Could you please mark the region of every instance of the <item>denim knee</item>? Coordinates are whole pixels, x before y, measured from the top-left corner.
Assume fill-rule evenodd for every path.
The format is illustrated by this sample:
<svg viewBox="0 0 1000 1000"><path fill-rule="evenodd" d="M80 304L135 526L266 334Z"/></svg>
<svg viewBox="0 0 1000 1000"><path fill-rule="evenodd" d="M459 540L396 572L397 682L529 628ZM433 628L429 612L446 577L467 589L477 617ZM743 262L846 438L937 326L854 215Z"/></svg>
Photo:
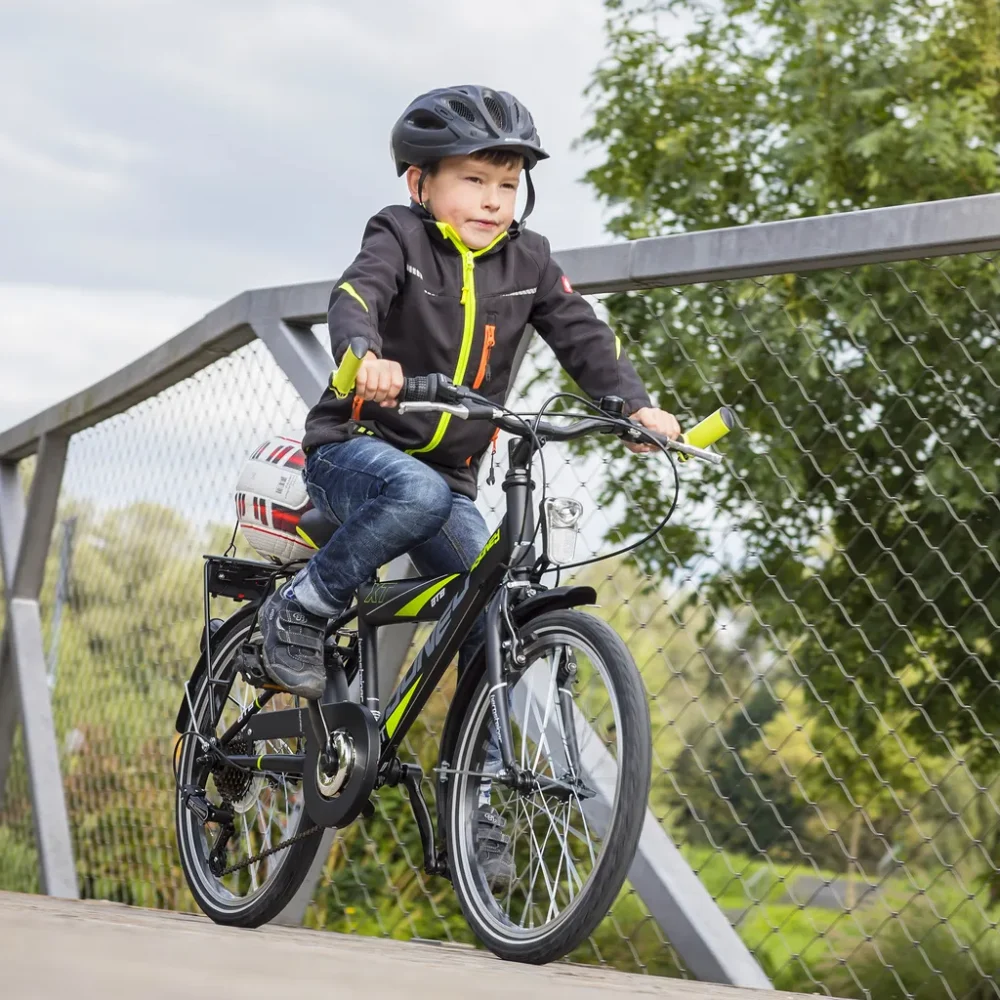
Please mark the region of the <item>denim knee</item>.
<svg viewBox="0 0 1000 1000"><path fill-rule="evenodd" d="M399 516L406 519L407 531L415 540L424 541L436 535L448 521L451 514L453 496L450 488L443 478L431 469L423 467L418 475L404 475L390 483L389 493L400 506Z"/></svg>

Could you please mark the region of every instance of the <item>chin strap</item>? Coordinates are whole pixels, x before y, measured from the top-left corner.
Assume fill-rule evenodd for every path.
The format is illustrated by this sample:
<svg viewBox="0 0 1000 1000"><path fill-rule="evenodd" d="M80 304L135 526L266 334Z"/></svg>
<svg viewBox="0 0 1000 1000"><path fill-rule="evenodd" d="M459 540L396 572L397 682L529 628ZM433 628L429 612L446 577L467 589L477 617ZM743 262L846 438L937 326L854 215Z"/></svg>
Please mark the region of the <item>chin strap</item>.
<svg viewBox="0 0 1000 1000"><path fill-rule="evenodd" d="M531 176L530 169L526 169L525 174L527 190L527 195L525 207L521 217L519 221L519 225L523 226L526 219L532 211L535 203L535 192Z"/></svg>

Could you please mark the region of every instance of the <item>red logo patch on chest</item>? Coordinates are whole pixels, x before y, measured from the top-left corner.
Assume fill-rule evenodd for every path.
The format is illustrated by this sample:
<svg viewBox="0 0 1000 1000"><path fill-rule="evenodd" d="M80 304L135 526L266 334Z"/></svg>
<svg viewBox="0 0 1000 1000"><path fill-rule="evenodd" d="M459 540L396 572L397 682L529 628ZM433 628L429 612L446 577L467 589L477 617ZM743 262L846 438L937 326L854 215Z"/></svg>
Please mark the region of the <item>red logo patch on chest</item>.
<svg viewBox="0 0 1000 1000"><path fill-rule="evenodd" d="M567 275L561 275L561 281L564 292L568 294L572 294L574 290Z"/></svg>

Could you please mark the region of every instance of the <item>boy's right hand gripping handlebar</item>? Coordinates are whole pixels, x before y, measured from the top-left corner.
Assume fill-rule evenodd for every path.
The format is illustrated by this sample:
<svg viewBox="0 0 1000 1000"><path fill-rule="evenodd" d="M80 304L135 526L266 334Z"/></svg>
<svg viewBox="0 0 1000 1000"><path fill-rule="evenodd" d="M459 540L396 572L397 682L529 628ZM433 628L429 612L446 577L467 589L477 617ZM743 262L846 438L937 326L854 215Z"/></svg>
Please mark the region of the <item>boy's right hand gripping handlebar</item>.
<svg viewBox="0 0 1000 1000"><path fill-rule="evenodd" d="M350 341L338 366L331 375L330 386L332 392L339 399L345 399L354 392L357 375L362 363L368 352L368 342L362 337L355 337ZM448 381L442 376L433 374L427 376L407 377L396 399L398 403L417 401L433 401L437 399L437 391L440 383Z"/></svg>
<svg viewBox="0 0 1000 1000"><path fill-rule="evenodd" d="M346 399L354 390L356 378L362 363L368 352L368 343L363 337L356 337L350 341L337 368L332 374L330 384L331 390L338 399Z"/></svg>

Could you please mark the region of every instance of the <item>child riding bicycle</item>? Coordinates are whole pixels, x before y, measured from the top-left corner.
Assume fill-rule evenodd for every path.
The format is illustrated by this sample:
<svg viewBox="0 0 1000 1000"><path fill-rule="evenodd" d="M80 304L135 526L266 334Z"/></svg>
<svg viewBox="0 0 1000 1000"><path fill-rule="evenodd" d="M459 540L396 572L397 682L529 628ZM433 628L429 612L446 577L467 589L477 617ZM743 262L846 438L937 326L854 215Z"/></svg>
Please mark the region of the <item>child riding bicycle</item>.
<svg viewBox="0 0 1000 1000"><path fill-rule="evenodd" d="M530 171L546 157L529 111L509 93L472 85L437 89L415 99L392 128L391 151L398 176L405 175L411 204L385 208L368 221L359 253L331 292L328 319L332 356L339 361L353 338L364 337L370 348L358 372L353 399L341 399L328 388L306 417L304 478L313 505L343 525L290 582L267 599L259 613L265 669L273 680L292 693L318 699L324 690L324 629L350 605L352 593L384 564L407 552L423 575L467 572L490 533L475 504L478 466L492 439L487 424L450 419L450 414L400 415L394 406L405 377L441 372L499 403L506 398L515 350L529 323L553 349L561 365L594 400L610 394L625 399L626 412L642 426L674 439L681 434L676 418L654 406L614 332L600 320L552 258L548 239L523 227L535 199ZM459 670L470 662L482 640L482 622L460 651ZM521 221L514 221L515 202L522 174L528 190ZM629 444L634 452L653 446Z"/></svg>

